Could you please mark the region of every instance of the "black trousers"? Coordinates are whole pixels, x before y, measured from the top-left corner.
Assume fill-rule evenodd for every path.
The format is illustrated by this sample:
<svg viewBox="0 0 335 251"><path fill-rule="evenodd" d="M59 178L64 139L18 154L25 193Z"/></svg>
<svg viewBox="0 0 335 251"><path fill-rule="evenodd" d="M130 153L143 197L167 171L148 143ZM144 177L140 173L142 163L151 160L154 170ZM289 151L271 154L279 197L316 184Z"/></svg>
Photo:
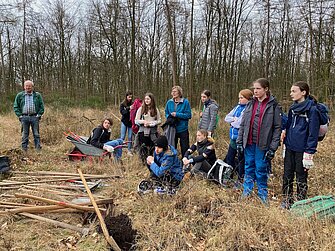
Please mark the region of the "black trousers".
<svg viewBox="0 0 335 251"><path fill-rule="evenodd" d="M303 152L297 152L290 150L286 148L284 163L283 185L282 190L284 196L291 204L293 201L293 192L294 178L296 178L297 190L297 199L300 200L306 199L308 186L307 187L308 170L305 171L305 169L303 166Z"/></svg>
<svg viewBox="0 0 335 251"><path fill-rule="evenodd" d="M189 148L189 131L188 130L178 133L176 133L175 138L175 145L177 148L178 140L179 138L181 150L181 155L184 156L186 152Z"/></svg>
<svg viewBox="0 0 335 251"><path fill-rule="evenodd" d="M139 148L139 154L143 164L146 164L146 158L151 155L153 155L154 149L154 143L151 138L150 135L146 136L145 136L143 132L138 132Z"/></svg>

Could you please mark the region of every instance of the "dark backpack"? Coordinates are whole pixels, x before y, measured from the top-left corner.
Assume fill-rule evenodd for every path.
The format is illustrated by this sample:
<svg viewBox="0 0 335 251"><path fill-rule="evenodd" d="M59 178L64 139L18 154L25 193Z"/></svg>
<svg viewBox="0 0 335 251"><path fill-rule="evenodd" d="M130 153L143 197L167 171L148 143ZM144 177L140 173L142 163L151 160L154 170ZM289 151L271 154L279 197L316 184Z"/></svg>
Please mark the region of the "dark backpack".
<svg viewBox="0 0 335 251"><path fill-rule="evenodd" d="M10 171L11 167L10 169L10 161L9 157L5 156L0 156L0 174L4 174Z"/></svg>
<svg viewBox="0 0 335 251"><path fill-rule="evenodd" d="M317 111L318 110L320 126L319 132L318 141L322 141L325 137L327 132L328 132L328 128L330 120L329 114L329 110L327 106L324 103L318 102L316 104Z"/></svg>
<svg viewBox="0 0 335 251"><path fill-rule="evenodd" d="M317 103L317 108L319 112L320 121L320 125L318 141L322 141L325 137L327 132L328 132L328 127L330 122L329 111L328 107L323 103Z"/></svg>
<svg viewBox="0 0 335 251"><path fill-rule="evenodd" d="M319 122L320 126L319 130L318 141L322 141L325 137L327 132L328 132L328 128L330 120L329 114L329 110L327 106L323 103L319 102L315 102L315 105L317 109L319 117ZM309 113L304 112L304 113L298 115L306 118L307 124L309 121ZM294 112L293 113L294 115Z"/></svg>

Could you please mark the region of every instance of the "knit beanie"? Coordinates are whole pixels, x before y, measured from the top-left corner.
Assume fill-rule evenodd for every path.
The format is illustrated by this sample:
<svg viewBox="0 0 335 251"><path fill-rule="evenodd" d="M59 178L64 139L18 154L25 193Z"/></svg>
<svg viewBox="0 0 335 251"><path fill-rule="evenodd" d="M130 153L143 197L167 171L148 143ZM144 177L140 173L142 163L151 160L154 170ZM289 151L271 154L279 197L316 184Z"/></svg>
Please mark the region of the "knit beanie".
<svg viewBox="0 0 335 251"><path fill-rule="evenodd" d="M165 152L168 148L168 141L166 136L159 136L155 143L155 146L163 148L163 149Z"/></svg>

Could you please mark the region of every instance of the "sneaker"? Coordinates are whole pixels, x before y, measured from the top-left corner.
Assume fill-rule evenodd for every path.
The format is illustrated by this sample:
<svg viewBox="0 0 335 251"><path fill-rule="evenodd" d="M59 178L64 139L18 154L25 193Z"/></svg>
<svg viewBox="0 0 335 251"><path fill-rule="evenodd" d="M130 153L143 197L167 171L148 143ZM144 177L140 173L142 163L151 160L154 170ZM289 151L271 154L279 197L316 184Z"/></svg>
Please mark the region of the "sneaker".
<svg viewBox="0 0 335 251"><path fill-rule="evenodd" d="M176 194L177 192L176 188L169 188L167 191L167 195L171 195L171 196Z"/></svg>
<svg viewBox="0 0 335 251"><path fill-rule="evenodd" d="M104 145L104 149L109 152L111 153L114 152L114 148L113 147L108 145Z"/></svg>
<svg viewBox="0 0 335 251"><path fill-rule="evenodd" d="M128 151L127 154L128 156L133 157L133 153L130 151Z"/></svg>
<svg viewBox="0 0 335 251"><path fill-rule="evenodd" d="M151 181L144 180L140 182L138 186L138 193L142 194L146 194L151 192L152 191L152 187L153 185Z"/></svg>
<svg viewBox="0 0 335 251"><path fill-rule="evenodd" d="M166 194L167 192L165 188L161 187L156 187L154 190L155 193L158 194Z"/></svg>

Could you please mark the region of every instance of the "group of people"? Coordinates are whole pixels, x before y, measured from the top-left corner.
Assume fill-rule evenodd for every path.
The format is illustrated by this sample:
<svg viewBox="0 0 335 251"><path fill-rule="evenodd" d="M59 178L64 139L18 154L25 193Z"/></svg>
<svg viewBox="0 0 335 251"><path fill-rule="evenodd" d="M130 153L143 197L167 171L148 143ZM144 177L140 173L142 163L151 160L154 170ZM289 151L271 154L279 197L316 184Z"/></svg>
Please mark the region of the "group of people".
<svg viewBox="0 0 335 251"><path fill-rule="evenodd" d="M284 162L284 169L282 190L284 198L282 204L282 208L289 208L294 201L293 188L295 175L297 186L297 199L301 200L307 197L307 183L308 171L313 165L313 155L317 148L320 123L316 106L317 101L309 94L309 85L305 82L300 81L293 84L290 93L293 103L289 109L286 122L283 118L283 112L279 104L270 92L270 85L268 79L260 78L253 82L253 91L246 89L241 90L238 95L239 103L225 116L225 121L230 124L230 142L227 154L224 161L233 167L237 176L237 180L235 184L243 186L242 199L250 196L256 182L258 196L263 203L268 204L268 179L271 162L281 142L286 146ZM92 131L88 143L113 153L118 161L122 155L122 147L127 136L128 155L133 155L133 131L136 132L137 145L149 149L145 161L156 191L160 193L174 193L183 179L185 172L189 170L193 176L199 174L205 176L217 159L214 139L218 118L219 105L211 97L210 91L204 90L201 94L202 108L196 136L196 142L190 146L189 141L189 121L192 117L190 102L183 96L183 89L179 86L173 86L171 92L172 98L168 100L165 106L165 115L166 121L163 126L165 132L160 135L158 127L162 122L161 116L152 93L146 93L141 104L133 102L133 96L131 92L127 92L123 101L120 106L121 120L121 134L119 139L111 140L111 127L113 123L111 119L104 119L100 125ZM38 151L41 148L38 129L38 123L44 111L43 101L41 95L33 90L33 85L32 81L25 81L24 90L15 97L14 110L22 125L22 148L26 151L28 146L29 126L31 125L34 136L35 147ZM180 157L177 150L178 141L180 145Z"/></svg>

